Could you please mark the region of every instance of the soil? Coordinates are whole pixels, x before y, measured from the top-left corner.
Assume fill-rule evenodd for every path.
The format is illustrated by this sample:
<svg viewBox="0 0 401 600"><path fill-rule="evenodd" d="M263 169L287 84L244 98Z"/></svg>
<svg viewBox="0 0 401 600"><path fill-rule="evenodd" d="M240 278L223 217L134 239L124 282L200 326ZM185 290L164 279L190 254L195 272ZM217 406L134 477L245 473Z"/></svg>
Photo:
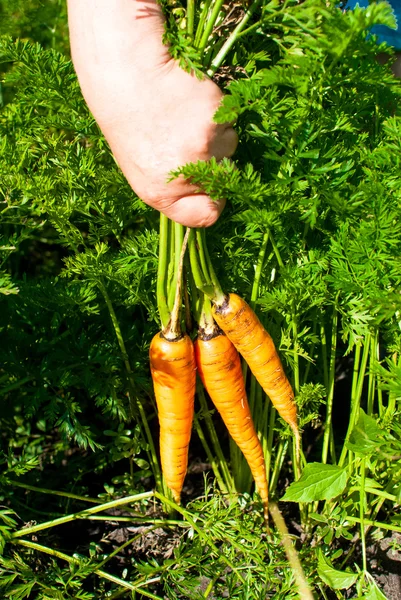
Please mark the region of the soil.
<svg viewBox="0 0 401 600"><path fill-rule="evenodd" d="M384 538L374 545L368 548L369 556L369 566L371 574L374 576L380 588L389 600L401 600L401 533L394 532L389 536Z"/></svg>
<svg viewBox="0 0 401 600"><path fill-rule="evenodd" d="M123 525L111 517L109 521L75 522L69 523L68 527L61 526L52 532L52 546L67 552L86 552L90 542L102 547L107 555L128 541L132 540L110 563L110 568L116 572L121 572L124 568L132 565L131 560L149 562L153 558L159 563L172 557L183 533L181 529L165 529L146 524L130 526ZM401 600L401 534L396 532L389 533L381 539L374 540L368 536L367 559L369 571L388 600ZM194 457L189 467L184 495L184 502L202 494L204 481L203 474L210 471L210 465ZM297 521L298 515L292 514L292 505L284 502L281 507L291 534L295 535L301 542L306 543L301 528ZM349 566L355 571L354 564L362 565L361 547L358 543L353 557L349 560ZM115 510L115 516L129 516L129 512ZM327 592L327 597L331 600L337 600L334 592ZM348 597L345 592L344 597L355 598L355 592L350 590ZM164 515L151 513L153 518ZM205 581L205 589L209 582ZM349 551L349 546L343 549Z"/></svg>
<svg viewBox="0 0 401 600"><path fill-rule="evenodd" d="M157 560L161 560L171 558L175 548L179 543L181 532L177 531L167 531L160 528L150 530L149 526L141 526L137 527L117 527L104 536L101 541L112 546L109 551L120 545L137 534L138 538L131 544L125 555L120 554L118 560L120 569L125 566L125 561L134 554L136 560L144 559L148 560L153 557ZM395 533L367 547L368 561L368 568L379 587L388 600L401 600L401 534ZM334 593L329 597L334 600L338 597ZM350 592L349 598L355 597L354 592Z"/></svg>
<svg viewBox="0 0 401 600"><path fill-rule="evenodd" d="M179 528L164 529L146 524L129 525L113 520L113 516L127 516L132 513L115 510L107 521L77 521L38 534L37 541L53 547L69 554L77 553L86 555L90 543L102 548L107 555L128 541L133 540L109 562L111 572L121 573L124 568L132 566L132 560L149 562L154 558L158 563L171 558L183 534L183 530ZM367 540L367 558L369 571L388 600L401 600L401 533L381 532L385 534L382 539L373 539L371 530ZM190 462L183 492L184 505L192 499L201 496L204 491L204 476L211 471L211 466L200 458L204 452L195 435ZM299 524L299 516L292 503L282 503L281 508L291 534L295 536L301 544L306 542ZM358 542L354 555L349 561L349 566L355 571L354 564L362 565L361 549ZM94 497L97 493L97 476L93 473L89 473L89 481L85 481ZM282 480L279 485L279 497L283 494L289 481ZM336 600L337 596L333 593L326 596L331 600ZM350 589L348 598L354 598L356 593ZM152 518L164 515L152 513ZM343 551L349 551L349 542ZM205 580L205 588L210 583Z"/></svg>

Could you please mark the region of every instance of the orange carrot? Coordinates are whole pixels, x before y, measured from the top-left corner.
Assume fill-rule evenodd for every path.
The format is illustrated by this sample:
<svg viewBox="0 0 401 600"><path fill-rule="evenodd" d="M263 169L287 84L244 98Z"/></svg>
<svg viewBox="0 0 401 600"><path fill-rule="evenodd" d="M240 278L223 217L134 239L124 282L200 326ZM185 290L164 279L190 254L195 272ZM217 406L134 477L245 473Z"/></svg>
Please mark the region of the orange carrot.
<svg viewBox="0 0 401 600"><path fill-rule="evenodd" d="M246 394L239 355L234 346L224 334L217 332L210 335L199 335L194 345L197 368L202 382L210 397L220 414L231 436L244 454L254 478L264 506L264 514L266 521L268 516L268 488L263 451L254 427Z"/></svg>
<svg viewBox="0 0 401 600"><path fill-rule="evenodd" d="M236 294L229 294L225 301L219 306L213 306L213 316L215 320L247 362L251 370L282 418L288 423L294 432L297 450L299 456L299 449L300 439L297 421L297 411L291 386L285 374L280 360L271 337L265 329L254 312L246 302Z"/></svg>
<svg viewBox="0 0 401 600"><path fill-rule="evenodd" d="M171 489L175 502L179 504L188 461L188 450L193 422L196 373L193 344L188 335L182 335L173 340L166 339L161 332L153 337L150 347L150 363L160 427L160 452L162 469L167 486Z"/></svg>

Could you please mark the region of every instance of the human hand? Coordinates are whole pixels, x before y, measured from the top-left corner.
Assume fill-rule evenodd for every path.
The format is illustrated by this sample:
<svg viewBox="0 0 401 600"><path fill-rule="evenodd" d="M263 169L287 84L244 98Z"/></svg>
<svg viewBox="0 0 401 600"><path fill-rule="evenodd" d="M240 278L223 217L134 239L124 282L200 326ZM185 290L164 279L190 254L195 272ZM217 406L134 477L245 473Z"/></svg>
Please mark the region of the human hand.
<svg viewBox="0 0 401 600"><path fill-rule="evenodd" d="M191 227L206 227L216 222L224 206L224 200L212 201L207 195L198 193L195 187L181 177L168 183L168 176L171 171L189 162L210 159L213 155L217 160L232 156L237 146L237 135L229 124L217 124L213 122L213 116L222 99L222 93L212 81L206 78L201 81L181 69L171 58L162 42L163 16L155 0L68 0L71 47L74 64L85 99L104 134L118 163L131 186L142 200L175 221Z"/></svg>

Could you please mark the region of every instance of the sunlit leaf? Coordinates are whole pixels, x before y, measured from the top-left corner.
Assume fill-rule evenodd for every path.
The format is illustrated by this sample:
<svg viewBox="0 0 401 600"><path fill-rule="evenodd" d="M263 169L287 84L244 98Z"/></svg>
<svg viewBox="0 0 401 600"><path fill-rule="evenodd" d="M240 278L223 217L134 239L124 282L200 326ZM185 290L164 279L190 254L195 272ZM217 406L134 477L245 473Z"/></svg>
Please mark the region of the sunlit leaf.
<svg viewBox="0 0 401 600"><path fill-rule="evenodd" d="M341 468L337 466L318 463L309 463L306 466L299 480L291 484L282 498L281 501L304 502L310 502L320 500L329 500L339 495L344 491L347 481L347 472L345 468Z"/></svg>

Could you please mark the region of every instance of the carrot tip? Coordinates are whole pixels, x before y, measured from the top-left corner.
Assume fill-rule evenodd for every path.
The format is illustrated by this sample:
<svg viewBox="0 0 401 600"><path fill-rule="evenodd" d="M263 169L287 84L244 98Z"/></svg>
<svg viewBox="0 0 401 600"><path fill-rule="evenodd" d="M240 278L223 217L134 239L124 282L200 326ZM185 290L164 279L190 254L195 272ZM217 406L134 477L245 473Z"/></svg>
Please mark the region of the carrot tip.
<svg viewBox="0 0 401 600"><path fill-rule="evenodd" d="M265 528L267 534L269 537L270 533L269 516L268 504L267 502L263 502L263 516Z"/></svg>
<svg viewBox="0 0 401 600"><path fill-rule="evenodd" d="M181 504L181 496L180 492L178 492L174 490L172 490L172 492L173 498L175 503L179 505Z"/></svg>

